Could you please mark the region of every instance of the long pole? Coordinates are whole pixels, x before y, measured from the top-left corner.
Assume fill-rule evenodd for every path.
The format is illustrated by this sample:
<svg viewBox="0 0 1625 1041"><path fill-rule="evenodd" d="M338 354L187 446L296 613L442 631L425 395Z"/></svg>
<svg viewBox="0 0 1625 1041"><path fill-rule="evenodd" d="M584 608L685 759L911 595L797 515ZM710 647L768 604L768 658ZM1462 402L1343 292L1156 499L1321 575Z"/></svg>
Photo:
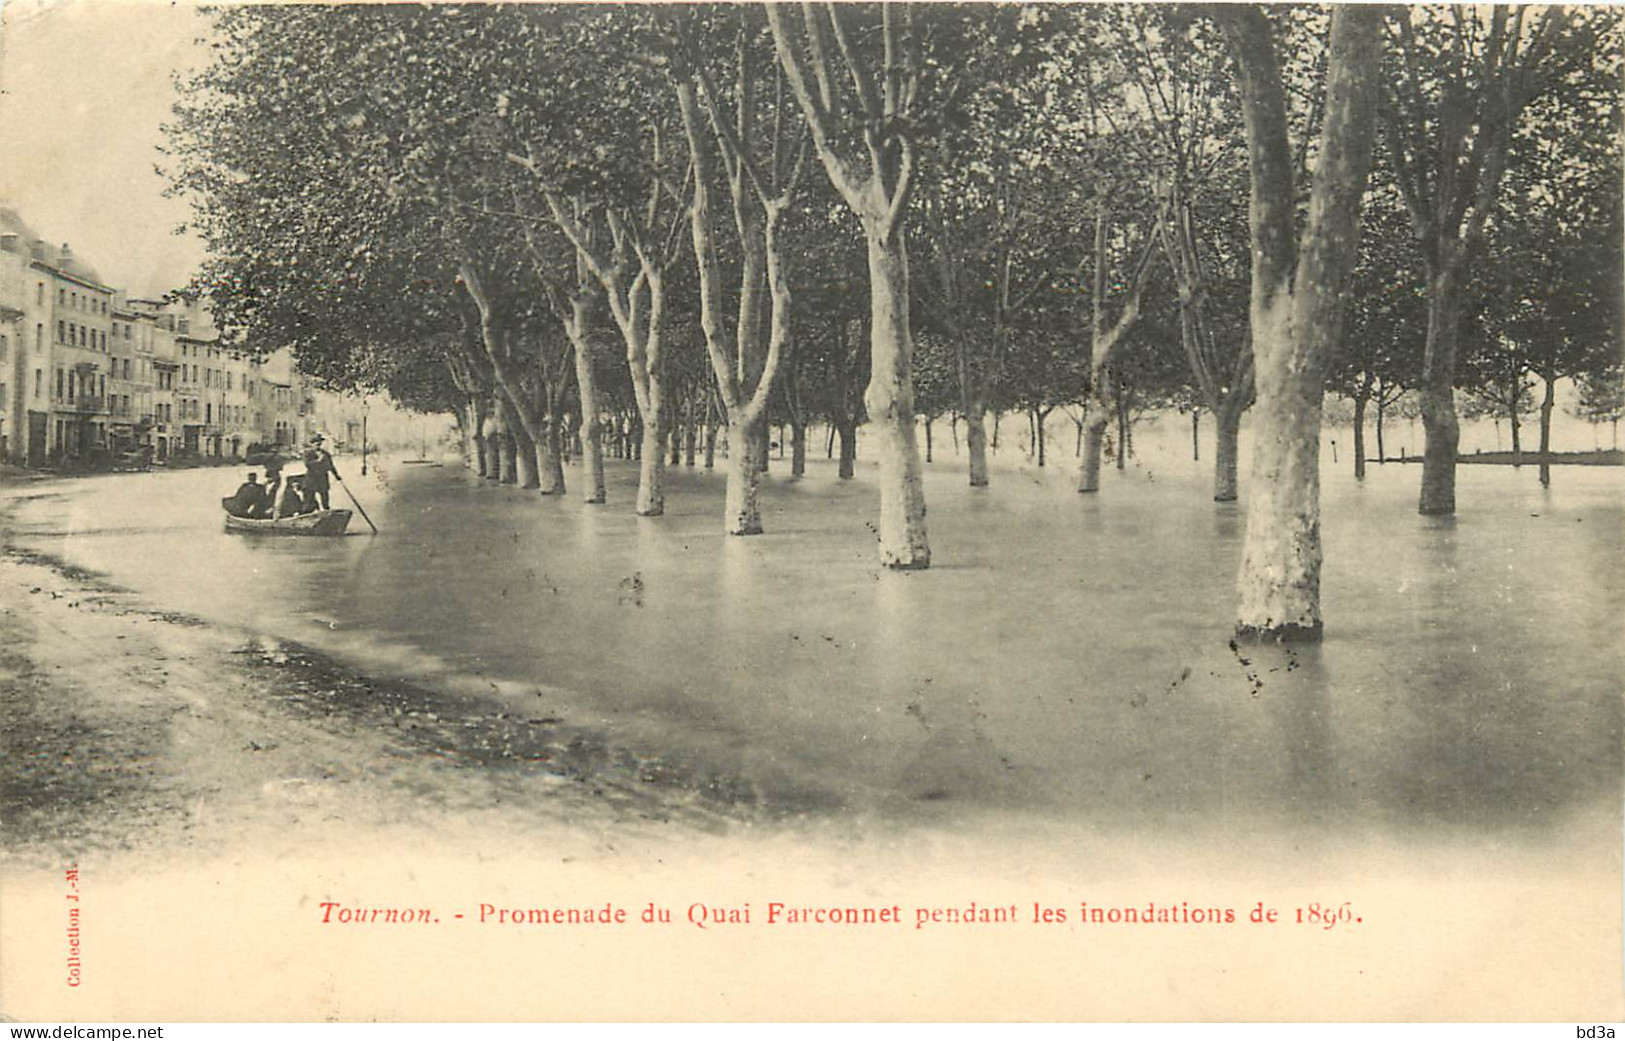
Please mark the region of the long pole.
<svg viewBox="0 0 1625 1041"><path fill-rule="evenodd" d="M361 473L364 477L367 473L367 416L364 412L362 426L362 460Z"/></svg>
<svg viewBox="0 0 1625 1041"><path fill-rule="evenodd" d="M378 530L376 526L349 488L347 484L340 479L339 482L357 510L362 516L369 526L374 534L378 534ZM336 470L334 476L337 477Z"/></svg>

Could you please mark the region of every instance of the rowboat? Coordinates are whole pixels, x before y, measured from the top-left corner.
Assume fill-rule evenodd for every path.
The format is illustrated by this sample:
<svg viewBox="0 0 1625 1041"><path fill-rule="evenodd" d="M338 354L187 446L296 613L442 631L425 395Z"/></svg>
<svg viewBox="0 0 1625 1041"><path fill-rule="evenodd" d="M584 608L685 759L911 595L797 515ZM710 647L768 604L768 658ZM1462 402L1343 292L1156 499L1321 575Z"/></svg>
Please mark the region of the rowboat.
<svg viewBox="0 0 1625 1041"><path fill-rule="evenodd" d="M352 511L345 509L332 509L276 518L246 518L225 514L225 531L246 534L318 536L338 536L344 534L352 516Z"/></svg>

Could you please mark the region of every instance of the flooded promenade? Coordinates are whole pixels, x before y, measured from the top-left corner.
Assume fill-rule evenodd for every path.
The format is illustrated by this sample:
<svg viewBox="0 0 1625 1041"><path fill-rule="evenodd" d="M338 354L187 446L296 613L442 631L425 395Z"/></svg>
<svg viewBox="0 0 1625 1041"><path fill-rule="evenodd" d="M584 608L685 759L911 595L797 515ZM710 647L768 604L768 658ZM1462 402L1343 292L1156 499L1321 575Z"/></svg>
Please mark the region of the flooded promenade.
<svg viewBox="0 0 1625 1041"><path fill-rule="evenodd" d="M1443 526L1411 512L1415 470L1378 467L1363 487L1341 477L1327 483L1326 643L1317 649L1230 648L1227 638L1241 511L1201 501L1200 474L1133 470L1097 499L1069 494L1064 471L1009 472L989 493L960 488L958 472L939 465L930 491L940 564L925 574L884 574L874 565L866 481L839 482L817 465L806 480L770 483L766 537L732 540L719 534L720 475L675 471L665 519L631 515L631 471L612 468L611 505L594 507L474 480L464 469L385 461L362 479L352 458L342 465L383 534L330 539L259 539L223 533L214 501L236 472L208 470L43 482L7 490L11 546L93 572L161 610L312 648L368 676L417 684L515 717L561 719L719 786L766 818L825 814L932 822L993 807L1109 830L1155 826L1539 831L1619 791L1621 649L1616 636L1625 568L1617 471L1570 467L1550 494L1508 467L1463 471L1463 516Z"/></svg>

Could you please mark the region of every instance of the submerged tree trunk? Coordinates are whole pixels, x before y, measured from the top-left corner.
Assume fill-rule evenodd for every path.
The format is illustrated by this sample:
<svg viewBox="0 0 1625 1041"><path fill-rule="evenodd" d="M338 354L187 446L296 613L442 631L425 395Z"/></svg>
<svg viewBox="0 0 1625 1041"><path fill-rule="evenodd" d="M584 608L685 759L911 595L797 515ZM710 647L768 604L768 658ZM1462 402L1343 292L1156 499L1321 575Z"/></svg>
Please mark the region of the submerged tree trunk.
<svg viewBox="0 0 1625 1041"><path fill-rule="evenodd" d="M1551 422L1555 399L1556 371L1548 369L1543 375L1544 381L1544 393L1540 409L1539 458L1539 481L1544 486L1549 486L1551 482L1551 461L1550 457L1551 439Z"/></svg>
<svg viewBox="0 0 1625 1041"><path fill-rule="evenodd" d="M544 424L544 439L537 452L539 469L540 493L544 495L564 495L566 490L563 469L563 445L561 435L561 417L555 413L547 415Z"/></svg>
<svg viewBox="0 0 1625 1041"><path fill-rule="evenodd" d="M1252 261L1249 319L1255 358L1255 406L1253 464L1238 586L1237 635L1276 639L1320 639L1323 629L1320 605L1321 564L1319 454L1325 367L1340 334L1341 298L1358 254L1361 204L1371 157L1383 11L1366 5L1346 5L1332 10L1318 163L1300 241L1284 86L1269 23L1261 9L1227 6L1219 16L1237 63L1244 104L1251 192L1249 221Z"/></svg>
<svg viewBox="0 0 1625 1041"><path fill-rule="evenodd" d="M1377 398L1375 426L1376 445L1379 465L1383 465L1385 461L1384 428L1385 401L1380 391Z"/></svg>
<svg viewBox="0 0 1625 1041"><path fill-rule="evenodd" d="M482 427L485 450L485 470L482 476L491 481L500 481L502 465L502 435L496 409L493 402L493 408L484 418Z"/></svg>
<svg viewBox="0 0 1625 1041"><path fill-rule="evenodd" d="M968 459L969 483L971 487L987 487L989 483L987 452L987 434L985 422L985 408L980 401L973 401L966 412L965 419L967 429L965 437Z"/></svg>
<svg viewBox="0 0 1625 1041"><path fill-rule="evenodd" d="M1214 500L1218 502L1231 502L1236 500L1238 495L1237 466L1239 430L1241 411L1234 399L1230 399L1215 418L1216 440L1214 466Z"/></svg>
<svg viewBox="0 0 1625 1041"><path fill-rule="evenodd" d="M729 445L725 511L725 532L730 535L750 535L761 534L763 530L759 500L760 473L752 449L755 445L754 431L739 423L729 423Z"/></svg>
<svg viewBox="0 0 1625 1041"><path fill-rule="evenodd" d="M1126 461L1130 453L1131 424L1127 396L1120 396L1116 404L1116 410L1118 434L1117 451L1115 462L1116 468L1121 471L1126 470Z"/></svg>
<svg viewBox="0 0 1625 1041"><path fill-rule="evenodd" d="M662 516L664 512L664 456L661 450L661 408L655 394L651 394L651 401L643 417L641 438L637 448L640 465L639 487L635 512L640 516Z"/></svg>
<svg viewBox="0 0 1625 1041"><path fill-rule="evenodd" d="M1357 480L1363 480L1366 474L1364 435L1365 421L1365 413L1367 406L1368 396L1364 394L1357 394L1354 399L1353 438L1354 466L1354 474Z"/></svg>
<svg viewBox="0 0 1625 1041"><path fill-rule="evenodd" d="M1419 511L1422 515L1452 515L1456 509L1455 485L1459 438L1459 426L1453 393L1458 332L1459 292L1453 272L1448 271L1430 281L1427 339L1425 348L1423 386L1420 399L1425 441Z"/></svg>
<svg viewBox="0 0 1625 1041"><path fill-rule="evenodd" d="M880 476L879 555L884 566L900 569L924 569L930 564L921 460L915 438L911 365L912 335L909 323L908 251L900 233L885 242L872 231L867 236L871 292L871 378L863 400L876 437Z"/></svg>
<svg viewBox="0 0 1625 1041"><path fill-rule="evenodd" d="M582 478L583 502L590 504L603 504L607 498L604 468L601 420L597 410L596 393L589 373L584 381L580 372L584 368L590 369L590 360L577 357L577 381L582 417L580 433L583 469Z"/></svg>
<svg viewBox="0 0 1625 1041"><path fill-rule="evenodd" d="M1293 639L1319 639L1322 630L1319 597L1322 555L1319 508L1319 450L1322 390L1317 371L1312 380L1294 376L1294 368L1285 356L1293 352L1292 297L1282 292L1273 305L1253 306L1253 341L1257 359L1255 412L1257 423L1241 575L1238 631L1242 634Z"/></svg>
<svg viewBox="0 0 1625 1041"><path fill-rule="evenodd" d="M1080 462L1078 492L1083 493L1099 492L1104 440L1110 417L1104 409L1096 407L1088 416L1085 423L1082 456Z"/></svg>
<svg viewBox="0 0 1625 1041"><path fill-rule="evenodd" d="M856 453L856 423L852 420L844 420L837 424L839 447L838 478L843 479L854 478Z"/></svg>
<svg viewBox="0 0 1625 1041"><path fill-rule="evenodd" d="M518 408L504 398L500 406L503 412L504 426L513 449L515 477L514 482L527 489L539 488L536 443L532 440L518 416Z"/></svg>

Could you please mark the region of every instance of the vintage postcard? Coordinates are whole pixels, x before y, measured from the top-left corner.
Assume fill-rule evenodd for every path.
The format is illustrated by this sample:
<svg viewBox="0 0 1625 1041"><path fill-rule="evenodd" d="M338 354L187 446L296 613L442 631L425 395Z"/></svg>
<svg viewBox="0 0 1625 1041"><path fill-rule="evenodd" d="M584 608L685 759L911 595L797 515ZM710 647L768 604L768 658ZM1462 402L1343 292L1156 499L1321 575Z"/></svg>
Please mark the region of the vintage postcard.
<svg viewBox="0 0 1625 1041"><path fill-rule="evenodd" d="M0 22L0 1016L17 1023L735 1021L1616 1022L1623 1017L1625 482L1621 451L1621 18L1616 8L1486 6L245 4L6 0Z"/></svg>

